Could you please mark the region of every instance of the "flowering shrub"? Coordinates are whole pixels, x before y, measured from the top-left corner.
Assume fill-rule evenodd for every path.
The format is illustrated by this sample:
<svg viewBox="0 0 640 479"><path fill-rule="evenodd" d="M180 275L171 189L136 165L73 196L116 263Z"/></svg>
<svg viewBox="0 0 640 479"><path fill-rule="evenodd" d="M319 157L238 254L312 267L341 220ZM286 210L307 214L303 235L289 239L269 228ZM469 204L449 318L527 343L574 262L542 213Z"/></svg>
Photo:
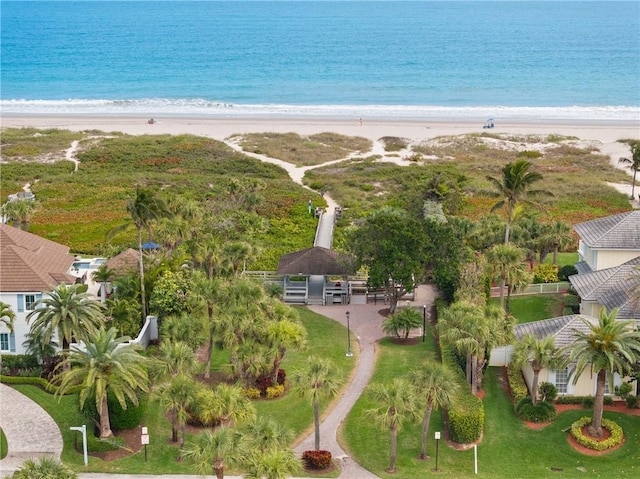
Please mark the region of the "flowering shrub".
<svg viewBox="0 0 640 479"><path fill-rule="evenodd" d="M278 385L267 388L266 393L266 397L269 399L273 399L282 396L284 393L284 385Z"/></svg>
<svg viewBox="0 0 640 479"><path fill-rule="evenodd" d="M261 394L259 389L255 388L245 388L244 391L245 396L249 399L256 399L260 398Z"/></svg>
<svg viewBox="0 0 640 479"><path fill-rule="evenodd" d="M611 420L602 418L602 427L610 432L610 437L604 440L600 441L594 439L586 436L582 433L582 428L591 423L591 417L582 417L573 423L571 427L571 434L578 443L590 449L601 451L614 447L622 443L624 436L622 428L618 424Z"/></svg>
<svg viewBox="0 0 640 479"><path fill-rule="evenodd" d="M309 469L320 470L324 469L330 466L332 457L330 452L325 450L313 451L314 450L309 450L303 452L302 459L305 464L305 467Z"/></svg>

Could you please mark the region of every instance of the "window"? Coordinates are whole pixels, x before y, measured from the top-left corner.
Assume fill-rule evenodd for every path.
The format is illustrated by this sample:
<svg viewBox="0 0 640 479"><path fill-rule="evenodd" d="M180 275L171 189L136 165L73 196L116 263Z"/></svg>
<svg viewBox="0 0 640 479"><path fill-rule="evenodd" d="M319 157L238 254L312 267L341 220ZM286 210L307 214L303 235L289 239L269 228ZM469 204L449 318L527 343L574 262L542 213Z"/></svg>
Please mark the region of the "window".
<svg viewBox="0 0 640 479"><path fill-rule="evenodd" d="M9 351L9 334L7 333L0 333L0 350L3 351Z"/></svg>
<svg viewBox="0 0 640 479"><path fill-rule="evenodd" d="M555 373L556 378L555 379L555 385L557 389L559 394L566 394L568 391L568 368L561 370L556 370Z"/></svg>
<svg viewBox="0 0 640 479"><path fill-rule="evenodd" d="M29 311L34 309L34 305L36 301L36 295L26 295L24 296L25 300L25 310Z"/></svg>

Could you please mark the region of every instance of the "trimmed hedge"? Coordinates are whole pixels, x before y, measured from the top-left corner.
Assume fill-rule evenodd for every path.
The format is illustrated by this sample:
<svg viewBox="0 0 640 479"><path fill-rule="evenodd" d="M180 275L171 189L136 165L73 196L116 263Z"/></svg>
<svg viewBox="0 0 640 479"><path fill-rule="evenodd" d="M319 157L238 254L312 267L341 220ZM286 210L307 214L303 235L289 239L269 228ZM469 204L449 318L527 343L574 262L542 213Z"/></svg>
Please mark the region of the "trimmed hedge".
<svg viewBox="0 0 640 479"><path fill-rule="evenodd" d="M513 399L514 404L518 404L521 400L529 395L528 389L525 382L520 368L514 367L510 365L507 368L507 373L509 385Z"/></svg>
<svg viewBox="0 0 640 479"><path fill-rule="evenodd" d="M457 364L455 354L446 344L440 343L441 350L442 362L449 366L456 374L457 381L460 385L459 391L452 407L447 411L448 417L448 430L451 440L460 444L468 444L474 442L480 438L484 427L484 421L485 417L483 404L481 400L472 394L469 386L466 381L465 374Z"/></svg>
<svg viewBox="0 0 640 479"><path fill-rule="evenodd" d="M5 368L10 370L17 369L30 369L38 367L38 362L36 357L32 355L14 354L7 354L2 356L2 363L3 369Z"/></svg>
<svg viewBox="0 0 640 479"><path fill-rule="evenodd" d="M556 404L580 404L587 408L593 407L594 396L559 396L555 401ZM604 396L604 405L614 405L613 398L609 396Z"/></svg>
<svg viewBox="0 0 640 479"><path fill-rule="evenodd" d="M325 469L331 465L332 456L330 452L325 450L320 450L316 451L312 450L308 450L303 452L302 459L307 469L320 470Z"/></svg>
<svg viewBox="0 0 640 479"><path fill-rule="evenodd" d="M58 394L58 386L52 384L44 378L36 377L7 376L6 376L0 376L0 382L10 385L11 384L21 384L34 385L39 387L45 391L52 394ZM77 385L69 388L65 394L66 395L77 394L81 390L81 386Z"/></svg>
<svg viewBox="0 0 640 479"><path fill-rule="evenodd" d="M586 436L582 432L583 427L591 423L592 417L582 417L573 423L571 427L571 434L576 441L583 446L593 450L602 451L616 446L622 443L624 439L624 434L622 429L618 424L611 420L603 418L602 421L602 427L608 430L611 434L609 438L599 441Z"/></svg>

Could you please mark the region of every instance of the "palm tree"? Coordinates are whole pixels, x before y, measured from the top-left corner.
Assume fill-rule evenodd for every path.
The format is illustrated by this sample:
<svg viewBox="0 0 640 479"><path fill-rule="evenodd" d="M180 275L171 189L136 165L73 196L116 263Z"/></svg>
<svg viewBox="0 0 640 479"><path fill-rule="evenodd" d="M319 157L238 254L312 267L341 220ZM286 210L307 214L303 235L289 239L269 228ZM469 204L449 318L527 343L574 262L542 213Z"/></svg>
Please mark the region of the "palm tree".
<svg viewBox="0 0 640 479"><path fill-rule="evenodd" d="M231 263L233 271L234 278L237 278L239 273L241 264L245 261L250 258L253 248L249 243L242 241L236 241L225 245L223 249L223 253L226 259Z"/></svg>
<svg viewBox="0 0 640 479"><path fill-rule="evenodd" d="M384 428L388 428L391 435L391 445L390 464L385 472L392 473L396 472L397 440L397 433L405 421L418 421L420 416L418 396L416 390L407 381L397 378L390 384L373 384L369 392L370 397L379 405L378 407L365 411L366 415Z"/></svg>
<svg viewBox="0 0 640 479"><path fill-rule="evenodd" d="M608 314L606 309L602 309L597 324L581 319L586 327L586 332L575 330L575 342L567 347L569 363L576 362L573 381L574 385L588 366L592 374L595 373L597 380L593 416L589 431L591 435L598 438L602 437L602 420L605 386L608 379L611 390L613 390L613 379L614 373L625 374L640 358L640 332L634 328L633 321L616 321L618 310L614 309Z"/></svg>
<svg viewBox="0 0 640 479"><path fill-rule="evenodd" d="M415 369L410 372L411 383L418 389L418 397L424 401L425 405L425 410L423 420L421 450L420 458L424 460L428 459L426 449L430 419L432 410L436 410L450 407L453 403L458 389L456 382L454 373L441 363L433 361L428 361L419 369Z"/></svg>
<svg viewBox="0 0 640 479"><path fill-rule="evenodd" d="M107 397L109 392L117 399L124 410L127 406L126 402L128 398L133 404L138 405L137 391L148 391L148 380L144 357L139 354L140 346L134 343L124 344L130 341L129 337L117 337L117 330L113 328L108 329L100 328L95 334L90 336L83 349L74 348L67 361L74 366L71 370L63 371L60 377L61 381L58 394L63 394L73 386L81 384L79 400L81 409L88 398L95 397L96 408L100 417L100 438L112 437L110 425Z"/></svg>
<svg viewBox="0 0 640 479"><path fill-rule="evenodd" d="M29 227L29 223L34 214L38 211L40 205L37 201L29 199L19 199L5 203L2 208L2 213L12 220L16 228L20 227L23 231L28 231Z"/></svg>
<svg viewBox="0 0 640 479"><path fill-rule="evenodd" d="M382 327L384 333L400 338L407 339L411 330L422 326L423 318L421 314L414 308L407 307L405 308L401 308L384 320Z"/></svg>
<svg viewBox="0 0 640 479"><path fill-rule="evenodd" d="M171 379L170 382L162 384L158 389L156 395L165 411L170 417L172 428L172 442L178 442L178 432L179 428L181 432L180 451L180 458L182 455L185 438L185 426L189 417L189 411L195 404L198 388L197 384L191 377L184 374L179 374Z"/></svg>
<svg viewBox="0 0 640 479"><path fill-rule="evenodd" d="M530 171L533 165L528 160L520 159L503 166L501 179L489 176L487 178L493 185L495 189L494 196L501 198L491 209L491 213L502 208L506 209L507 215L507 219L504 244L509 243L510 232L511 226L517 214L519 204L532 204L528 198L542 194L552 194L543 190L534 190L530 189L533 184L543 179L541 173Z"/></svg>
<svg viewBox="0 0 640 479"><path fill-rule="evenodd" d="M294 451L290 449L283 449L279 448L258 452L250 455L247 460L245 466L247 470L246 478L259 479L285 479L302 472L302 466Z"/></svg>
<svg viewBox="0 0 640 479"><path fill-rule="evenodd" d="M153 359L150 366L151 373L153 377L160 381L166 378L174 377L182 373L189 375L195 371L197 364L194 350L187 344L181 341L172 342L164 341L158 349L158 353Z"/></svg>
<svg viewBox="0 0 640 479"><path fill-rule="evenodd" d="M521 368L526 364L530 365L533 371L531 394L533 404L537 403L539 373L542 369L554 367L559 363L559 359L558 350L555 344L555 339L551 336L546 336L542 338L538 338L531 334L527 334L520 339L516 344L513 355L511 360L514 367Z"/></svg>
<svg viewBox="0 0 640 479"><path fill-rule="evenodd" d="M136 186L135 196L126 200L126 209L130 216L137 231L138 240L139 262L140 290L140 297L142 308L142 321L144 321L147 314L146 293L142 243L142 231L147 229L149 240L153 241L153 233L152 226L153 222L161 219L170 217L171 214L165 202L160 198L150 189ZM108 237L112 237L116 234L127 228L129 224L125 224L114 228L108 233Z"/></svg>
<svg viewBox="0 0 640 479"><path fill-rule="evenodd" d="M106 263L102 263L97 270L92 273L92 280L96 282L100 283L100 300L103 304L106 303L107 297L107 284L115 275L115 270L109 268Z"/></svg>
<svg viewBox="0 0 640 479"><path fill-rule="evenodd" d="M319 404L320 400L333 397L338 393L339 387L339 381L336 376L337 374L331 362L328 360L310 356L304 369L294 371L292 377L295 392L309 401L313 404L314 414L314 447L316 451L320 450L320 433Z"/></svg>
<svg viewBox="0 0 640 479"><path fill-rule="evenodd" d="M0 325L4 325L8 329L9 333L14 333L14 326L15 314L9 305L3 302L0 302ZM0 373L2 370L2 357L0 353Z"/></svg>
<svg viewBox="0 0 640 479"><path fill-rule="evenodd" d="M37 459L26 459L21 465L12 475L8 476L8 479L78 479L78 474L66 466L55 458L45 456Z"/></svg>
<svg viewBox="0 0 640 479"><path fill-rule="evenodd" d="M239 463L246 453L242 436L232 429L227 427L222 426L217 428L213 431L207 430L203 433L197 436L194 442L187 445L184 450L183 457L193 463L195 471L203 476L211 472L219 479L223 479L225 470L227 466Z"/></svg>
<svg viewBox="0 0 640 479"><path fill-rule="evenodd" d="M274 384L277 382L277 377L280 366L288 349L303 350L306 346L306 329L300 323L287 319L271 321L267 324L266 331L266 337L269 343L270 348L274 351L273 358L273 366L271 372L271 377Z"/></svg>
<svg viewBox="0 0 640 479"><path fill-rule="evenodd" d="M254 420L256 416L256 410L252 403L245 394L242 387L221 383L216 386L214 390L208 389L203 389L198 392L196 399L199 419L204 423L208 424L219 421L222 426L233 427L238 424Z"/></svg>
<svg viewBox="0 0 640 479"><path fill-rule="evenodd" d="M511 244L500 244L492 247L486 252L487 261L493 277L497 277L500 282L500 307L505 308L504 292L510 270L524 264L525 256L523 250Z"/></svg>
<svg viewBox="0 0 640 479"><path fill-rule="evenodd" d="M291 430L285 427L277 420L260 416L247 424L244 428L246 431L246 437L250 444L250 449L258 451L265 451L271 448L285 447L292 442L294 438Z"/></svg>
<svg viewBox="0 0 640 479"><path fill-rule="evenodd" d="M50 342L54 333L58 332L58 339L62 341L63 355L68 351L70 343L74 338L80 340L94 333L104 324L104 306L87 293L86 285L77 284L69 285L61 284L43 298L35 302L34 309L27 317L27 322L34 320L30 329L42 329L45 341ZM66 368L70 363L64 362Z"/></svg>
<svg viewBox="0 0 640 479"><path fill-rule="evenodd" d="M541 240L550 246L553 252L553 264L557 264L557 256L559 251L569 246L572 242L571 231L571 225L561 221L557 221L547 225L543 230L543 236ZM541 258L541 263L545 259Z"/></svg>
<svg viewBox="0 0 640 479"><path fill-rule="evenodd" d="M620 158L619 163L624 165L628 165L633 173L632 189L631 194L631 199L635 198L634 196L636 180L636 176L640 168L640 142L630 142L631 158Z"/></svg>
<svg viewBox="0 0 640 479"><path fill-rule="evenodd" d="M209 379L211 374L211 363L214 344L215 334L219 326L216 316L216 306L221 296L222 288L222 283L218 278L205 276L200 273L194 283L194 291L197 297L205 303L207 312L206 323L207 344L205 369L204 374L204 379Z"/></svg>

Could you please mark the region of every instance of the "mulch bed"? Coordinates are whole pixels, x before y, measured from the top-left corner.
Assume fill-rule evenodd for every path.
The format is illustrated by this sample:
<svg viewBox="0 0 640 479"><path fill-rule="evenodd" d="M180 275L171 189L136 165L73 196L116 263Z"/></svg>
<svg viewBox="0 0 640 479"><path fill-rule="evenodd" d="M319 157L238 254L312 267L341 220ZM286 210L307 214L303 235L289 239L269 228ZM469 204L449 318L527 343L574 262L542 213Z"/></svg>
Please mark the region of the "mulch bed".
<svg viewBox="0 0 640 479"><path fill-rule="evenodd" d="M139 428L134 428L114 433L114 436L123 439L126 447L111 451L89 453L92 457L97 457L105 461L110 461L123 458L138 452L142 449L141 440L141 433ZM78 452L82 452L80 449Z"/></svg>

